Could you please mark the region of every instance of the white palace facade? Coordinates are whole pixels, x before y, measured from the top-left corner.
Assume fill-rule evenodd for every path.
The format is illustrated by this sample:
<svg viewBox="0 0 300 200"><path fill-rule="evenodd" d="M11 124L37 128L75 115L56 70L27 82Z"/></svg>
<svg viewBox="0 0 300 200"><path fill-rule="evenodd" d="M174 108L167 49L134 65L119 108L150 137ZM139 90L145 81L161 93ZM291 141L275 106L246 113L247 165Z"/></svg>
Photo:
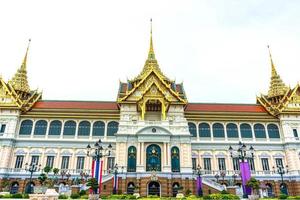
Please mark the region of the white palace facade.
<svg viewBox="0 0 300 200"><path fill-rule="evenodd" d="M0 77L0 182L9 181L10 189L23 192L31 174L25 170L25 164L33 162L40 164L42 168L46 166L59 169L70 174L70 179L81 176L83 172L90 174L92 158L87 156L87 144L92 145L100 139L105 150L110 143L113 151L110 156L104 158L102 193L107 194L112 192L112 176L108 172L116 163L124 169L119 171L119 191L130 193L132 185L138 188L141 195L145 197L154 186L161 196L172 196L176 187L180 186L186 191L196 192L194 169L199 165L202 170L204 195L223 190L225 185L230 186L240 183L238 159L230 158L229 145L236 149L240 140L248 147L254 146L254 158L248 159L253 176L261 181L261 186L267 190L269 196L278 195L281 183L286 185L289 195L300 195L300 84L290 89L282 80L277 72L271 57L271 81L268 93L257 97L255 104L192 103L187 100L183 85L175 82L162 73L154 54L151 34L149 53L141 73L126 82L120 82L117 100L109 102L99 101L53 101L43 100L40 91L30 89L27 79L27 68L26 64L28 48L22 64L13 77L7 81ZM283 183L277 171L277 166L284 166L287 171L283 176ZM36 179L40 172L33 173L34 184L39 184ZM63 176L60 181L68 182Z"/></svg>

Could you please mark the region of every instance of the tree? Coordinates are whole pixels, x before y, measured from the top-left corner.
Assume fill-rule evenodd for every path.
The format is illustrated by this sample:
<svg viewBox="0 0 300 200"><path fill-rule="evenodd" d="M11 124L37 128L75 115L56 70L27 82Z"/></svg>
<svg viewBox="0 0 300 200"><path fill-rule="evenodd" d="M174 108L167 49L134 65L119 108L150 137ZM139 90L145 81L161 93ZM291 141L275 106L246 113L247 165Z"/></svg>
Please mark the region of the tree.
<svg viewBox="0 0 300 200"><path fill-rule="evenodd" d="M52 169L50 166L45 166L43 170L48 176L49 171L50 173Z"/></svg>
<svg viewBox="0 0 300 200"><path fill-rule="evenodd" d="M47 179L48 178L46 174L44 173L40 174L40 176L38 178L38 179L42 186L43 184L44 186L44 183Z"/></svg>
<svg viewBox="0 0 300 200"><path fill-rule="evenodd" d="M252 190L252 194L258 194L256 193L260 186L260 184L258 180L252 177L248 182L247 180L246 186L250 187Z"/></svg>
<svg viewBox="0 0 300 200"><path fill-rule="evenodd" d="M92 190L94 194L97 194L97 190L99 187L99 186L98 182L96 178L91 178L90 179L89 178L87 182L87 186L89 186Z"/></svg>
<svg viewBox="0 0 300 200"><path fill-rule="evenodd" d="M58 168L54 168L53 171L54 175L58 175L59 171L59 169Z"/></svg>

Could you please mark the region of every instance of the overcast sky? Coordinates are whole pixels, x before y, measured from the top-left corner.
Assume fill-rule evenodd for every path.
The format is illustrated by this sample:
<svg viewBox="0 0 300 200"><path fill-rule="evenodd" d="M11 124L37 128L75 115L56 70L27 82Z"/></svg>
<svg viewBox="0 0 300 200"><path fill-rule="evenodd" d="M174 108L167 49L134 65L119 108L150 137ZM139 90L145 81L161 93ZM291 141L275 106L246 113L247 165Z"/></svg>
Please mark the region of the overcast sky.
<svg viewBox="0 0 300 200"><path fill-rule="evenodd" d="M38 88L43 91L43 99L68 100L96 100L115 101L118 92L119 80L124 81L135 77L142 69L148 52L149 44L150 18L153 18L153 35L156 57L163 72L170 78L183 83L189 102L255 103L256 95L267 92L269 85L271 71L267 48L269 43L277 69L286 84L293 87L300 79L300 1L294 0L243 0L225 0L169 1L155 0L147 1L139 0L135 1L123 0L119 1L57 0L46 1L2 0L0 4L0 73L5 80L10 79L20 65L25 54L28 38L32 39L27 66L29 82L32 89Z"/></svg>

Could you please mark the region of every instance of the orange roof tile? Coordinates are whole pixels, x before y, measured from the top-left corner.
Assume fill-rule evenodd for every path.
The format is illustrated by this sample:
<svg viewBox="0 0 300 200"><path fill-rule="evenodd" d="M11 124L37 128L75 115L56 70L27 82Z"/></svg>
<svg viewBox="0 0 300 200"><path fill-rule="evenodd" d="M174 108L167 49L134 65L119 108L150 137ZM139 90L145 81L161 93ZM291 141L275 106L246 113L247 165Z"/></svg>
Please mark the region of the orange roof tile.
<svg viewBox="0 0 300 200"><path fill-rule="evenodd" d="M78 101L38 101L38 102L34 104L33 108L44 109L86 109L105 110L118 110L118 107L116 102L106 102Z"/></svg>
<svg viewBox="0 0 300 200"><path fill-rule="evenodd" d="M186 108L185 111L193 111L212 112L246 112L263 113L267 113L263 106L255 104L217 104L193 103L189 103Z"/></svg>

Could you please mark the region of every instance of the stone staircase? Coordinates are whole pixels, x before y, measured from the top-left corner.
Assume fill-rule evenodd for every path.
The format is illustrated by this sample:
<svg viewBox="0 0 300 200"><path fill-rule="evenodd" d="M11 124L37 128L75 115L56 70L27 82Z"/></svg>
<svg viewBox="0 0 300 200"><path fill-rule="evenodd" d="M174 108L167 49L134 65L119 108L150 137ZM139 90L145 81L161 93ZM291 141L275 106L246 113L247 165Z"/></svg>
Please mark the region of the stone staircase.
<svg viewBox="0 0 300 200"><path fill-rule="evenodd" d="M206 185L219 191L220 191L227 190L225 189L227 188L222 185L210 179L203 177L202 178L202 183Z"/></svg>

